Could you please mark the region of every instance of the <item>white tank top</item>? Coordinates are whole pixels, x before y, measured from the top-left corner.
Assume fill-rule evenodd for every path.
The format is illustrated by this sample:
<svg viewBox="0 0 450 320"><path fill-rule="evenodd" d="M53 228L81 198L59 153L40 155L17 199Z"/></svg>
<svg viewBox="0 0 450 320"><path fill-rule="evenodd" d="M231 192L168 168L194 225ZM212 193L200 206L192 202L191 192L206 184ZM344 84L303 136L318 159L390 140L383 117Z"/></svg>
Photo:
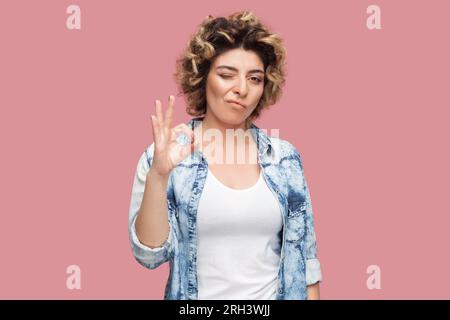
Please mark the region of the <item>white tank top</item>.
<svg viewBox="0 0 450 320"><path fill-rule="evenodd" d="M198 300L236 299L241 300L274 300L276 295L283 222L278 201L266 184L260 168L260 175L256 184L246 189L235 189L224 186L209 169L197 212L198 244L197 260L198 294Z"/></svg>

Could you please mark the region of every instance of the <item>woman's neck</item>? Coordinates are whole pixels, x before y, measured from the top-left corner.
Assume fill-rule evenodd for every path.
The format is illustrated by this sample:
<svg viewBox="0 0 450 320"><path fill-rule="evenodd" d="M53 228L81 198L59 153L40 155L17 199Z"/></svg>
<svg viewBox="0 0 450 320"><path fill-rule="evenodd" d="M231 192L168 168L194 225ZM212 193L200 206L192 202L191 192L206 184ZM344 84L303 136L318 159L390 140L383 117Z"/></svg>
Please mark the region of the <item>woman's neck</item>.
<svg viewBox="0 0 450 320"><path fill-rule="evenodd" d="M248 153L251 147L257 148L251 133L248 129L245 129L246 121L238 125L232 125L226 124L214 118L205 116L202 120L201 127L202 140L212 141L213 145L208 147L209 150L213 150L217 147L222 147L222 153L224 156L227 152L227 148L231 147L230 152L235 155L241 152ZM220 131L221 135L215 139L211 137L216 135L212 132L205 135L208 129L215 129ZM217 138L222 139L222 141L217 141ZM231 130L227 135L227 130ZM249 139L245 137L249 135Z"/></svg>

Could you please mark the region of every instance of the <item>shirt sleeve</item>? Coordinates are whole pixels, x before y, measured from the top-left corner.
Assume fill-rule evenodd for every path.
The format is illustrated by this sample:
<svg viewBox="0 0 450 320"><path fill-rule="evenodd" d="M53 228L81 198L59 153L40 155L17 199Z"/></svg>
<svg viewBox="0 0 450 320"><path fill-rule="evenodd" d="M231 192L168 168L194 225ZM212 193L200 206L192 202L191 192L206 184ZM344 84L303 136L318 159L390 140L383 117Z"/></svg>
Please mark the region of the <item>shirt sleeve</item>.
<svg viewBox="0 0 450 320"><path fill-rule="evenodd" d="M320 262L317 256L317 244L314 225L314 219L311 201L311 198L308 186L304 172L302 160L298 151L294 146L293 148L294 152L294 156L300 167L300 171L302 179L303 190L305 195L305 243L306 253L305 251L306 259L306 281L307 285L311 285L317 283L322 282L322 274Z"/></svg>
<svg viewBox="0 0 450 320"><path fill-rule="evenodd" d="M145 188L146 177L151 165L152 155L154 144L148 147L141 156L138 162L133 181L129 211L129 220L128 224L129 234L129 238L133 255L138 262L145 267L150 269L154 269L170 259L170 257L173 251L173 244L175 239L173 227L171 220L172 213L176 209L172 200L167 197L168 210L169 232L168 238L160 247L152 248L149 247L140 242L137 236L135 227L138 211L140 208Z"/></svg>

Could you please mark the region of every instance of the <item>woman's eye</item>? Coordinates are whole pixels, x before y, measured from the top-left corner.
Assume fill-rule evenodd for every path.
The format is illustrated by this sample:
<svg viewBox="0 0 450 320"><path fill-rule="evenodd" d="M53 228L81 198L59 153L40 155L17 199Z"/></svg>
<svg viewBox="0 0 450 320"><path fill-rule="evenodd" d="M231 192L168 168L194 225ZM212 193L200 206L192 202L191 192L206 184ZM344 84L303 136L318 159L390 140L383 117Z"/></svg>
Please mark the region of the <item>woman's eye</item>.
<svg viewBox="0 0 450 320"><path fill-rule="evenodd" d="M260 83L263 81L260 78L256 77L251 77L252 80L258 83ZM221 74L220 75L221 77L226 79L234 77L232 76L234 75Z"/></svg>

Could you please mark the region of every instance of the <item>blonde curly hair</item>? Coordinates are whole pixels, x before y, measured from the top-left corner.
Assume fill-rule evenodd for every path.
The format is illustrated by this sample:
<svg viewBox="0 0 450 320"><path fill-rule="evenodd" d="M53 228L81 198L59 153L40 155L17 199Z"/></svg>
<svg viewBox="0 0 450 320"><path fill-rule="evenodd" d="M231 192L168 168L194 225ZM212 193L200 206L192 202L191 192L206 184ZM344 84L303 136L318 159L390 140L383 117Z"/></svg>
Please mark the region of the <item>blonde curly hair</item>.
<svg viewBox="0 0 450 320"><path fill-rule="evenodd" d="M264 65L265 74L264 79L264 90L261 98L257 106L246 121L247 125L259 117L262 110L274 104L280 99L285 81L285 72L284 68L286 52L280 36L269 31L251 11L241 11L231 14L227 18L208 15L201 24L197 31L188 42L185 50L176 62L176 71L173 77L180 88L178 95L185 94L188 106L185 111L192 116L200 116L206 114L206 80L211 64L218 55L230 49L239 48L254 51L261 59Z"/></svg>

